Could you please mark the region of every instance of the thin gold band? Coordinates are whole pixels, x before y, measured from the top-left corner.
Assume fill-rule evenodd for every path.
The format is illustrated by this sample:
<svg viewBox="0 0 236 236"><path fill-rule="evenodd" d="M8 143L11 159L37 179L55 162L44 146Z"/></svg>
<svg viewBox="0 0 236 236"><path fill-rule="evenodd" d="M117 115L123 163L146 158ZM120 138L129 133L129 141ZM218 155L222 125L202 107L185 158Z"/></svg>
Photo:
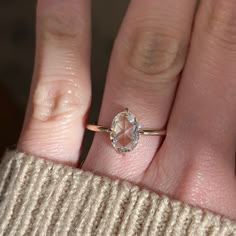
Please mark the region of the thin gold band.
<svg viewBox="0 0 236 236"><path fill-rule="evenodd" d="M166 130L162 130L148 129L141 129L140 128L139 133L143 135L156 136L165 136L166 134ZM88 129L88 130L96 132L105 132L110 133L112 130L109 128L97 125L89 124L85 127Z"/></svg>

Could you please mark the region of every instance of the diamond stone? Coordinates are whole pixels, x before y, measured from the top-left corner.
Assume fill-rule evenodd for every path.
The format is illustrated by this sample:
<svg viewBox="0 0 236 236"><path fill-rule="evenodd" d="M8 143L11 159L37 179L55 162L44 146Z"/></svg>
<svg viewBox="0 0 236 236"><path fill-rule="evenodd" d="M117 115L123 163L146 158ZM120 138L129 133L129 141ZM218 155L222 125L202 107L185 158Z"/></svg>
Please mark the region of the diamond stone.
<svg viewBox="0 0 236 236"><path fill-rule="evenodd" d="M119 152L124 153L132 151L137 145L138 144L139 136L139 132L140 126L135 116L127 110L118 114L117 114L113 120L111 127L110 137L113 147Z"/></svg>

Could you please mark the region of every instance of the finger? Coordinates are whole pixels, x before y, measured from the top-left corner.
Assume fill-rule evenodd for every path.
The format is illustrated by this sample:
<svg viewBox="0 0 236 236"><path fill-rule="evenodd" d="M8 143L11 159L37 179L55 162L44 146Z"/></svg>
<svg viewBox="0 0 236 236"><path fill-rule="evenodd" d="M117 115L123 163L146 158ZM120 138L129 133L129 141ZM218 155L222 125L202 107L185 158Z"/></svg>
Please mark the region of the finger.
<svg viewBox="0 0 236 236"><path fill-rule="evenodd" d="M157 128L161 129L165 127L173 100L179 76L184 64L190 36L192 20L194 15L195 1L183 0L184 1L168 0L149 0L144 3L140 0L131 2L114 47L109 70L104 98L100 116L99 123L103 125L110 126L112 120L116 114L122 111L126 106L137 117L142 125L151 128ZM84 169L94 169L98 172L114 175L131 180L136 180L144 171L148 166L158 147L160 141L160 137L141 137L138 146L131 152L126 154L124 158L120 158L122 155L118 153L113 149L108 136L103 134L97 134L88 157L84 165Z"/></svg>
<svg viewBox="0 0 236 236"><path fill-rule="evenodd" d="M189 57L178 92L175 108L171 117L168 129L169 133L159 157L158 164L164 168L166 173L176 173L168 178L162 177L161 190L165 191L166 180L175 183L172 187L172 193L176 192L181 184L182 190L177 193L178 197L189 202L231 217L236 218L236 213L235 209L236 199L235 159L236 141L236 78L235 80L236 70L235 64L236 58L236 2L233 0L210 0L208 1L202 1L200 7L193 36ZM182 184L184 174L187 181Z"/></svg>
<svg viewBox="0 0 236 236"><path fill-rule="evenodd" d="M35 68L30 100L26 118L24 126L18 147L22 151L53 160L73 165L77 163L84 130L84 121L90 102L90 75L89 71L90 31L90 3L86 0L39 0L37 10L37 43Z"/></svg>

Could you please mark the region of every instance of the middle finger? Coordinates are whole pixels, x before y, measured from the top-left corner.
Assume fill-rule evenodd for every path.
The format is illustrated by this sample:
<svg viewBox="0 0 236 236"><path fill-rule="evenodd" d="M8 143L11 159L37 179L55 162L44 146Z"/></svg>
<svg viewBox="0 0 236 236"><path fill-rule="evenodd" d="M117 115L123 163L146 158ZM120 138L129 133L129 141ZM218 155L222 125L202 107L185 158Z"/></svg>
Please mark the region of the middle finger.
<svg viewBox="0 0 236 236"><path fill-rule="evenodd" d="M142 0L131 1L131 2L127 13L115 43L110 64L103 103L99 120L99 124L110 127L112 120L116 114L127 108L136 115L141 124L149 128L155 128L162 129L166 124L174 97L179 75L184 65L190 37L192 23L196 1L182 0L149 0L144 3ZM132 152L126 154L125 158L115 158L122 156L113 149L110 143L109 138L106 134L96 134L92 147L83 168L88 169L104 174L118 176L133 181L137 181L137 177L144 172L151 161L159 145L160 141L160 137L141 137L139 144Z"/></svg>

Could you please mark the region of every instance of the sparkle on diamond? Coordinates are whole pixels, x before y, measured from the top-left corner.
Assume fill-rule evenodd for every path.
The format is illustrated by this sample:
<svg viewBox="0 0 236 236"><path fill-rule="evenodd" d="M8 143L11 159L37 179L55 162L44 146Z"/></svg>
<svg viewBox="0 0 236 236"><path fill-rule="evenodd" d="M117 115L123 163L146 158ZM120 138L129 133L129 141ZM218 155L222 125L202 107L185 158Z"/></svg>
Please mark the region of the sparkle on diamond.
<svg viewBox="0 0 236 236"><path fill-rule="evenodd" d="M136 118L133 114L128 111L125 111L118 114L117 114L112 123L110 136L112 144L116 150L123 153L131 151L137 146L139 138L139 124Z"/></svg>

